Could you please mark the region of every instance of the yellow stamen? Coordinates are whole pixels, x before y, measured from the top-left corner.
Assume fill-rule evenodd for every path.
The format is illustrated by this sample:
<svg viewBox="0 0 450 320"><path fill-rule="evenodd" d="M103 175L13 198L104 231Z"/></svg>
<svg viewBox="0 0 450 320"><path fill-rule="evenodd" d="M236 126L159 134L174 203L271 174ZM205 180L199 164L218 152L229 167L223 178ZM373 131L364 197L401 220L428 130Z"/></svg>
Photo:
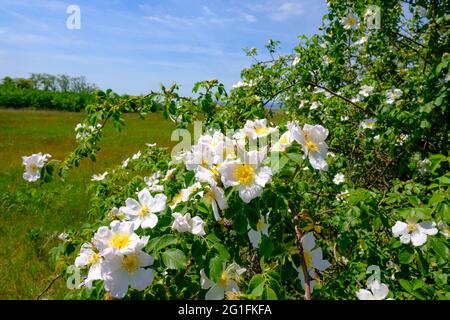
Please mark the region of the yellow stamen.
<svg viewBox="0 0 450 320"><path fill-rule="evenodd" d="M97 253L91 253L93 254L89 257L88 264L92 265L95 264L101 260L101 256Z"/></svg>
<svg viewBox="0 0 450 320"><path fill-rule="evenodd" d="M279 144L286 145L284 144L289 144L289 140L287 135L285 135L281 137L279 141Z"/></svg>
<svg viewBox="0 0 450 320"><path fill-rule="evenodd" d="M306 139L305 141L306 149L310 152L319 152L319 147L317 143L309 139Z"/></svg>
<svg viewBox="0 0 450 320"><path fill-rule="evenodd" d="M130 239L128 234L118 233L116 234L114 234L110 241L110 246L114 248L121 249L125 247L129 244Z"/></svg>
<svg viewBox="0 0 450 320"><path fill-rule="evenodd" d="M124 269L131 273L137 270L138 268L138 261L137 256L132 254L133 255L125 255L122 262Z"/></svg>
<svg viewBox="0 0 450 320"><path fill-rule="evenodd" d="M267 134L269 130L268 129L267 127L255 127L255 131L257 134L258 135L263 135Z"/></svg>
<svg viewBox="0 0 450 320"><path fill-rule="evenodd" d="M235 175L237 178L240 184L249 184L253 182L255 176L254 169L251 165L245 164L238 164L235 170Z"/></svg>
<svg viewBox="0 0 450 320"><path fill-rule="evenodd" d="M408 223L407 229L408 227L408 232L410 233L416 230L416 228L417 228L415 223Z"/></svg>
<svg viewBox="0 0 450 320"><path fill-rule="evenodd" d="M150 211L148 207L146 206L142 206L139 211L138 214L142 219L144 217L147 216Z"/></svg>
<svg viewBox="0 0 450 320"><path fill-rule="evenodd" d="M218 284L225 287L225 285L226 287L229 281L229 277L227 273L225 272L224 271L219 279Z"/></svg>
<svg viewBox="0 0 450 320"><path fill-rule="evenodd" d="M262 231L265 225L265 221L263 217L261 217L258 222L257 225L257 231Z"/></svg>

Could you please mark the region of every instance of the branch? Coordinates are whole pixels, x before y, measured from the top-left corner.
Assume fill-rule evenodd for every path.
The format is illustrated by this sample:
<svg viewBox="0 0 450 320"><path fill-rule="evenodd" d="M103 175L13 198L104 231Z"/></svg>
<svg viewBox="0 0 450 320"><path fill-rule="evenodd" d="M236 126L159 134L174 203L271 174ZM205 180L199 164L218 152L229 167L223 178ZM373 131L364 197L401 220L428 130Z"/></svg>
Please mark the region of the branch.
<svg viewBox="0 0 450 320"><path fill-rule="evenodd" d="M51 287L56 281L57 280L61 277L62 277L62 274L57 275L54 279L53 277L52 281L49 284L36 298L36 300L39 300Z"/></svg>
<svg viewBox="0 0 450 320"><path fill-rule="evenodd" d="M374 115L371 111L367 110L366 110L357 104L353 102L347 98L342 96L335 92L331 90L326 87L320 85L314 82L306 81L305 80L305 84L308 84L312 86L320 88L341 99L352 105L360 110L365 113L370 113L368 114Z"/></svg>
<svg viewBox="0 0 450 320"><path fill-rule="evenodd" d="M310 281L311 281L307 266L305 260L304 255L304 251L301 240L302 237L302 233L299 226L300 214L296 214L293 220L295 227L296 242L298 250L300 257L300 262L302 269L304 278L305 300L311 300L311 292ZM292 213L295 214L295 209L292 203L290 201L289 203L289 207Z"/></svg>

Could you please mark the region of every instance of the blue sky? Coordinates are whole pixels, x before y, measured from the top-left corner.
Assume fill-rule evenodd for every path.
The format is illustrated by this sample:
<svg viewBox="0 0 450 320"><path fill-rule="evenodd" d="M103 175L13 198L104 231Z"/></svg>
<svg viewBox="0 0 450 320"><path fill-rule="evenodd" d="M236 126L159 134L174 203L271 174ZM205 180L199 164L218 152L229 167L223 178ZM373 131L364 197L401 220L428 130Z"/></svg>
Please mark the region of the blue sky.
<svg viewBox="0 0 450 320"><path fill-rule="evenodd" d="M252 61L243 51L243 47L255 47L261 50L269 38L281 41L281 50L285 53L291 52L301 34L311 35L317 32L326 9L326 0L135 0L115 0L65 1L51 0L0 0L0 76L27 77L31 71L55 74L65 73L74 76L83 75L103 89L110 88L119 93L139 94L159 89L159 83L170 84L174 81L180 84L182 94L189 94L192 86L197 81L208 79L218 79L228 87L240 80L240 69L250 65ZM69 30L66 26L67 15L66 10L69 5L79 5L81 12L81 29Z"/></svg>

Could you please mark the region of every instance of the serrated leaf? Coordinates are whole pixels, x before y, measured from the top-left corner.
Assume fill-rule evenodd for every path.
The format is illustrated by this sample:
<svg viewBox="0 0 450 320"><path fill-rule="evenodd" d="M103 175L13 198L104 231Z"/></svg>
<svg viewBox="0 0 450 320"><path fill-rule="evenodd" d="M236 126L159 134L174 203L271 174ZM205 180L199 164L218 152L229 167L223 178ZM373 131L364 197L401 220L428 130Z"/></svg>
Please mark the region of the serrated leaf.
<svg viewBox="0 0 450 320"><path fill-rule="evenodd" d="M414 257L414 251L411 247L407 246L405 246L400 250L399 257L399 262L402 264L409 264L413 261Z"/></svg>
<svg viewBox="0 0 450 320"><path fill-rule="evenodd" d="M278 300L278 298L274 290L269 287L266 287L264 290L263 299L266 300Z"/></svg>
<svg viewBox="0 0 450 320"><path fill-rule="evenodd" d="M163 262L168 269L181 269L185 268L187 261L186 255L181 250L177 249L171 249L166 251L161 254Z"/></svg>
<svg viewBox="0 0 450 320"><path fill-rule="evenodd" d="M150 239L147 246L151 251L160 251L160 250L177 242L177 237L173 235L169 234L167 234L162 236L153 238Z"/></svg>

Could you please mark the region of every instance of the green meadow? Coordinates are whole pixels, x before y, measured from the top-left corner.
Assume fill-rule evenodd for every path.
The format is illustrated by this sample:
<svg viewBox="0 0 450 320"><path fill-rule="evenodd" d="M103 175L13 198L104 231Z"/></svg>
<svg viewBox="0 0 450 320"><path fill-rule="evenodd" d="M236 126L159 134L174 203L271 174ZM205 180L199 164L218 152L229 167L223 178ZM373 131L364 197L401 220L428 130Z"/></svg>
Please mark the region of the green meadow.
<svg viewBox="0 0 450 320"><path fill-rule="evenodd" d="M88 221L87 211L90 197L87 191L87 185L90 181L92 174L100 173L113 166L145 147L145 143L156 143L160 146L171 147L177 143L170 140L174 124L164 119L161 114L149 114L144 121L133 115L125 115L126 126L121 133L111 126L105 128L104 138L100 145L102 149L98 155L97 161L84 160L79 168L74 168L65 182L56 180L49 184L29 183L22 178L23 169L21 156L39 152L51 154L53 159L64 159L76 146L74 127L83 117L82 113L46 111L0 110L0 299L35 299L52 281L57 275L49 263L49 251L59 240L58 235L68 229L76 228ZM68 290L63 279L57 279L41 298L62 299Z"/></svg>

